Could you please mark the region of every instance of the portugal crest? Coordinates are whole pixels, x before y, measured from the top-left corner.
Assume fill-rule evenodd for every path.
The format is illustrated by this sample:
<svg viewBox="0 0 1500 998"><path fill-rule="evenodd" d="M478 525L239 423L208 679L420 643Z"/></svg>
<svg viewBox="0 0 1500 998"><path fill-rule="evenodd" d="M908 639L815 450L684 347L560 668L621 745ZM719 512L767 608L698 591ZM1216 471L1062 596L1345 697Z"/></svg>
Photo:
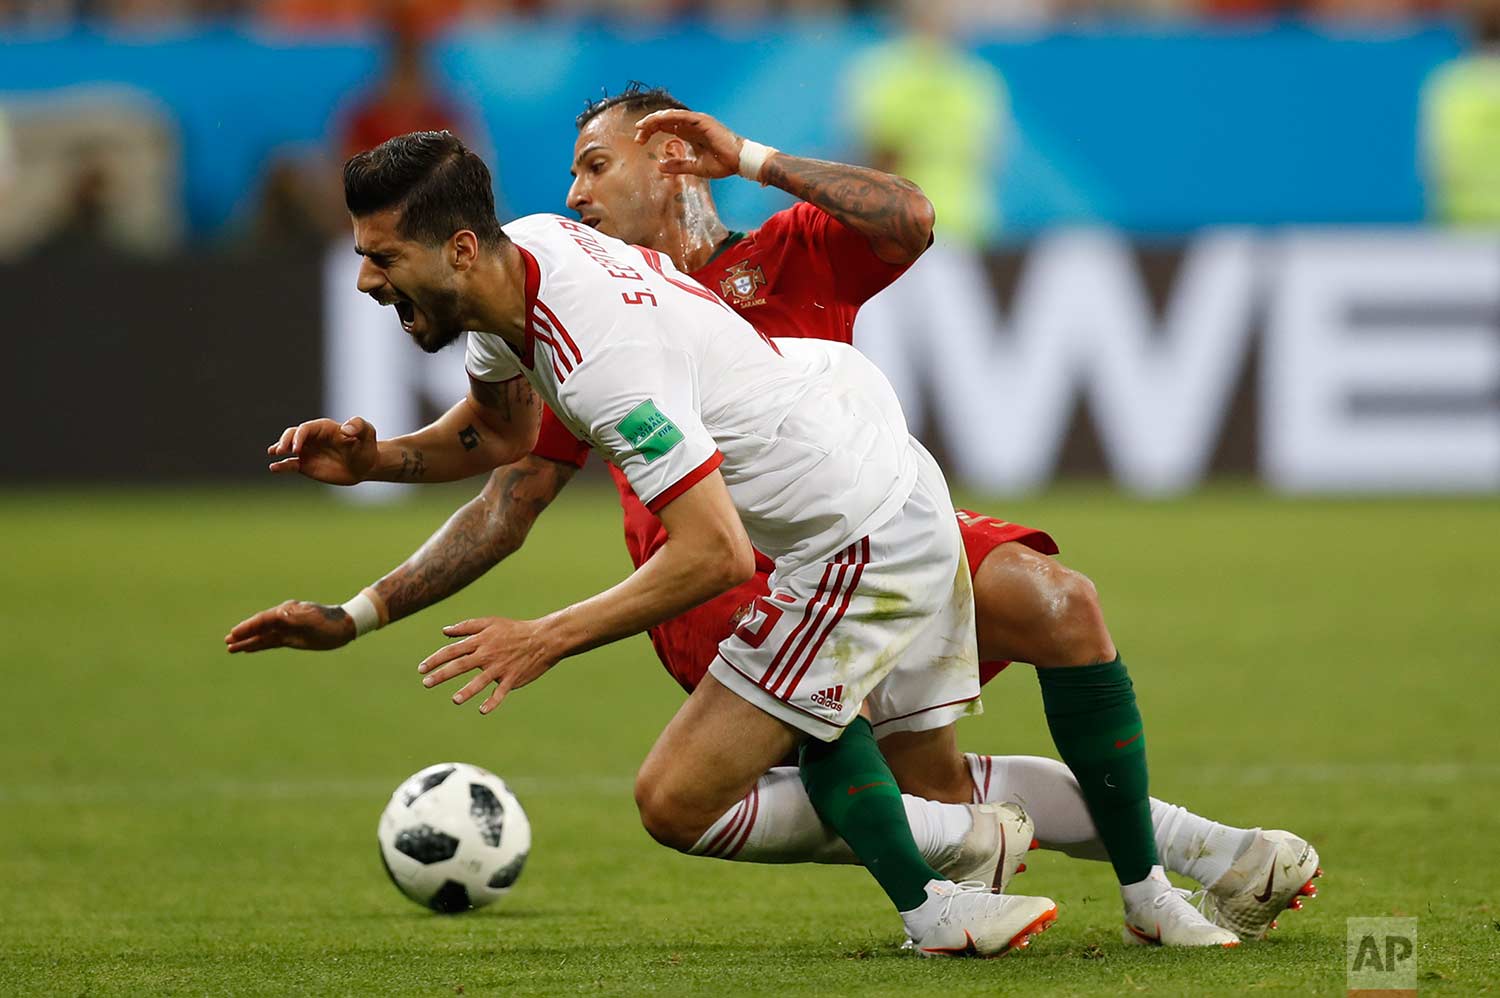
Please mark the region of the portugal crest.
<svg viewBox="0 0 1500 998"><path fill-rule="evenodd" d="M761 266L754 266L748 261L740 261L729 267L724 278L721 282L721 291L724 298L737 306L743 307L762 304L765 300L757 295L758 290L767 284Z"/></svg>

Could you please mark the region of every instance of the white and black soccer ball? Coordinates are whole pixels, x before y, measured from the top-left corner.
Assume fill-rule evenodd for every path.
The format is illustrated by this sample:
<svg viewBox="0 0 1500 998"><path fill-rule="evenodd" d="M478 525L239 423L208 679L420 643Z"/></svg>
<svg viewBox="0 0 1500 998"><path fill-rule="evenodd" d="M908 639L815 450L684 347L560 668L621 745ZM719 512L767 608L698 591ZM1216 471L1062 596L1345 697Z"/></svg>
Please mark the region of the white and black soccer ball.
<svg viewBox="0 0 1500 998"><path fill-rule="evenodd" d="M442 763L425 768L402 783L393 794L379 821L378 837L383 863L392 882L409 898L438 912L453 913L486 906L507 894L520 875L531 846L530 822L518 801L502 779L483 768L463 763Z"/></svg>

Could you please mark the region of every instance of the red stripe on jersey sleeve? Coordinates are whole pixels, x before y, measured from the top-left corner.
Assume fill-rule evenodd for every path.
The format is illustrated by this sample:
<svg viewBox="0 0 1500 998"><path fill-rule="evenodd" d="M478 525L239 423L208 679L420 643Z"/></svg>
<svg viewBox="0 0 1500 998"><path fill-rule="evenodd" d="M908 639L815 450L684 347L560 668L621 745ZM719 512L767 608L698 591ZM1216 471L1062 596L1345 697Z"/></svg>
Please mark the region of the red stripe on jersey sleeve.
<svg viewBox="0 0 1500 998"><path fill-rule="evenodd" d="M645 505L652 514L659 514L660 510L697 484L720 466L723 460L723 454L716 449L713 455Z"/></svg>
<svg viewBox="0 0 1500 998"><path fill-rule="evenodd" d="M517 246L523 260L525 271L524 283L525 345L524 349L520 354L520 359L529 368L535 368L535 334L533 316L540 285L540 271L539 266L533 255L522 247Z"/></svg>
<svg viewBox="0 0 1500 998"><path fill-rule="evenodd" d="M537 298L536 305L544 314L548 323L570 350L574 359L574 363L582 363L581 353L575 342L554 312L541 300Z"/></svg>

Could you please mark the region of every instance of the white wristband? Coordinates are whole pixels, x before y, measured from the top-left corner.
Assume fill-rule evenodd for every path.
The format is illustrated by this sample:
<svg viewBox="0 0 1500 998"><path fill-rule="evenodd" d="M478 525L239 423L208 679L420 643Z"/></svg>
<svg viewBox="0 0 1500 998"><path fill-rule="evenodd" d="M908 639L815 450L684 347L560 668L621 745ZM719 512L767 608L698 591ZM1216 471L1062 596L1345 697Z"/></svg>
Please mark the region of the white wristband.
<svg viewBox="0 0 1500 998"><path fill-rule="evenodd" d="M375 604L366 593L362 591L340 607L354 620L357 638L370 631L378 629L381 625L380 614Z"/></svg>
<svg viewBox="0 0 1500 998"><path fill-rule="evenodd" d="M770 156L778 152L774 147L770 147L745 138L742 143L739 162L739 175L746 179L760 182L760 174L766 162Z"/></svg>

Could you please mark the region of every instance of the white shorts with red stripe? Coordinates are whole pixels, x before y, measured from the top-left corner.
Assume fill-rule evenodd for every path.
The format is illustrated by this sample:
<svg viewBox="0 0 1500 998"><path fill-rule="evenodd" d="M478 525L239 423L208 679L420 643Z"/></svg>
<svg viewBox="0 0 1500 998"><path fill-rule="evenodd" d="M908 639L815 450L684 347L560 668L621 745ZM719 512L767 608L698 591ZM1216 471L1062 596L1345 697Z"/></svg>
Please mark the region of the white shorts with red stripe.
<svg viewBox="0 0 1500 998"><path fill-rule="evenodd" d="M722 685L799 730L825 741L836 740L866 703L877 738L896 731L929 730L982 711L971 580L947 487L935 463L923 452L922 470L910 498L894 518L828 560L771 573L769 596L758 598L751 613L720 647L709 670Z"/></svg>

